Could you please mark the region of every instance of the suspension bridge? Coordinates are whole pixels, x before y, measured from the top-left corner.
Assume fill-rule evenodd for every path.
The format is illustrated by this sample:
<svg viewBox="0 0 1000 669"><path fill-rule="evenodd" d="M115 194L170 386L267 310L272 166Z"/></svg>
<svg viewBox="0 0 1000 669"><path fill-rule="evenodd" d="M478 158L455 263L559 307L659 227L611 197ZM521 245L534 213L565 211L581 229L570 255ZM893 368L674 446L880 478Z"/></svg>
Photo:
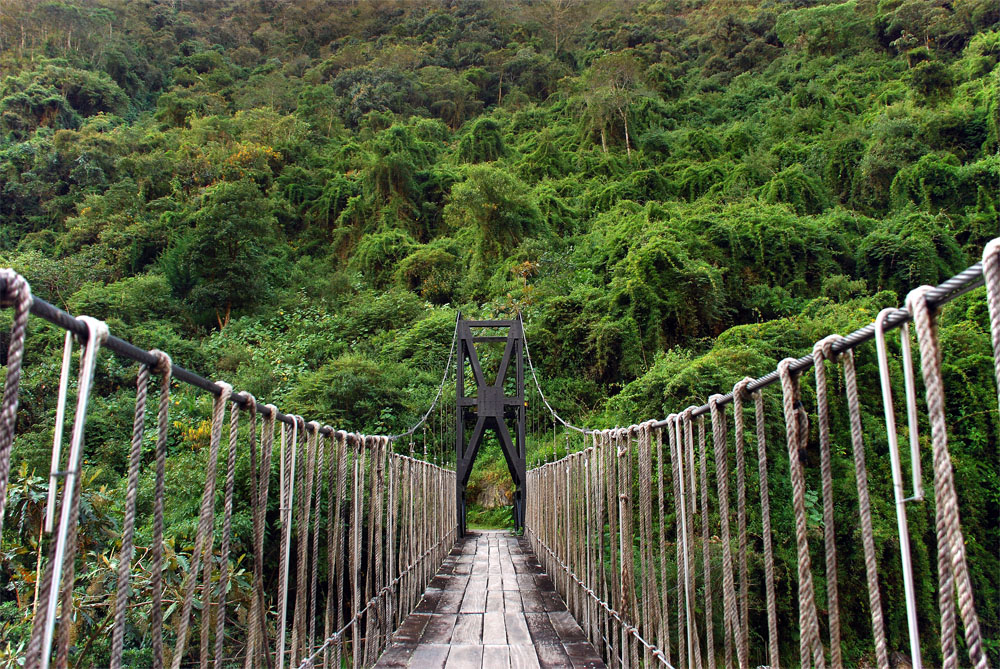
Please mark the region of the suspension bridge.
<svg viewBox="0 0 1000 669"><path fill-rule="evenodd" d="M25 356L29 316L65 329L38 587L30 638L17 661L29 668L68 667L74 650L80 514L87 421L98 358L105 349L137 365L135 409L114 596L110 601L112 668L124 667L129 607L148 609L148 628L140 636L156 667L619 667L844 666L838 553L861 542L866 593L856 598L870 623L866 638L852 640L879 669L901 664L987 667L989 647L976 612L998 604L979 598L970 576L949 442L951 425L942 365L947 353L936 329L948 302L984 284L995 375L1000 388L1000 238L986 246L982 261L935 287L920 287L859 331L824 338L800 359L786 359L761 379L744 378L705 402L625 427L591 431L559 417L542 391L521 320L458 321L438 395L419 421L402 435L353 434L290 412L182 368L161 350L145 351L111 334L106 324L88 316L73 317L32 294L28 282L11 269L0 270L0 304L12 310L0 424L0 531L10 474L22 372L50 362ZM179 599L168 603L164 595L166 463L171 395L181 382L213 395L208 452L195 540L189 552ZM466 528L466 486L479 449L491 432L503 451L516 492L512 501L514 531L475 532ZM918 608L907 508L933 504L937 591ZM133 581L139 481L146 469L153 471L152 535L148 558L152 580L139 603ZM252 586L248 612L236 616L227 597L236 566L233 514L248 504L253 528L245 564ZM772 514L789 509L794 517L794 573L777 572ZM891 498L896 521L895 553L877 552L872 520L873 496ZM892 489L871 490L866 465L874 420L886 426L877 448L891 460ZM236 496L236 463L239 452L250 458L249 499ZM907 638L889 638L886 620L893 609L906 617ZM861 406L858 384L881 388L882 406ZM876 372L862 375L854 351L875 348ZM856 526L835 528L833 509L850 505ZM831 422L849 423L850 444L832 444ZM840 448L854 467L833 473L831 449ZM905 408L908 449L900 447L895 411ZM903 368L903 397L893 398L892 370ZM785 472L774 468L777 452L787 453ZM797 611L797 620L778 618L782 607ZM926 492L921 462L932 463ZM565 452L559 454L557 428L565 435ZM766 411L769 394L780 411ZM454 406L445 405L454 380ZM543 436L553 426L550 451ZM887 585L885 571L901 576Z"/></svg>

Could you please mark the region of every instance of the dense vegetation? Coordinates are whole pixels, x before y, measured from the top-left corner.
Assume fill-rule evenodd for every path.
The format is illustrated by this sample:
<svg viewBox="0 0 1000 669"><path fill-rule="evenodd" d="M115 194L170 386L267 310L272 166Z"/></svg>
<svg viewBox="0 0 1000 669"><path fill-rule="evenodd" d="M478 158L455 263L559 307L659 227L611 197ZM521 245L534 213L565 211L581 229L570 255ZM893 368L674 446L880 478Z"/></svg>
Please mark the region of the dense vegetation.
<svg viewBox="0 0 1000 669"><path fill-rule="evenodd" d="M35 293L69 311L106 318L113 332L145 347L165 349L181 364L345 429L397 433L419 417L436 391L457 311L482 315L523 313L545 390L574 422L606 427L675 411L809 349L815 339L862 325L918 284L938 282L975 261L985 241L1000 233L1000 12L996 0L658 0L630 3L547 0L492 2L113 0L63 2L4 0L0 22L0 263L26 275ZM943 315L953 450L973 576L992 663L1000 661L1000 446L985 311L981 291L948 308ZM35 321L31 329L11 495L0 557L0 662L13 663L29 625L62 333ZM134 390L134 367L108 355L101 359L88 439L77 657L84 666L106 664L108 618ZM205 460L207 397L177 389L169 468L170 587L177 587L194 532L200 464ZM841 558L846 657L853 663L872 660L859 543ZM892 648L904 649L906 632L889 494L873 499ZM925 634L932 640L936 624L933 503L910 508ZM782 601L793 601L795 555L789 506L774 511ZM872 485L888 492L889 471L879 434L877 386L865 387ZM838 424L838 500L855 499L845 424ZM775 431L772 496L788 500L787 466ZM501 478L502 459L490 448L473 487ZM143 620L138 614L131 629L132 664L144 665ZM784 648L794 662L795 609L781 610ZM838 508L838 530L848 542L856 522L853 501ZM235 517L238 551L248 548L249 512ZM150 511L151 473L140 490L140 512ZM874 355L863 351L858 364L870 374ZM249 586L237 576L233 589L238 602ZM553 437L540 425L538 447Z"/></svg>

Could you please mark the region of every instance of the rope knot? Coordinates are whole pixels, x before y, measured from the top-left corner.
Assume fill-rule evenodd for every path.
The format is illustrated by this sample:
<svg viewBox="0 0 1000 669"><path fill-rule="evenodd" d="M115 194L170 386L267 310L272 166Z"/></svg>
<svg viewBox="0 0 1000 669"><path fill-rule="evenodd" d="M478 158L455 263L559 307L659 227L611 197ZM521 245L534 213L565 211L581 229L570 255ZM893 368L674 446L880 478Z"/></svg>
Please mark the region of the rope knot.
<svg viewBox="0 0 1000 669"><path fill-rule="evenodd" d="M985 270L986 265L996 261L996 260L1000 259L1000 237L993 239L986 244L983 251L982 259Z"/></svg>
<svg viewBox="0 0 1000 669"><path fill-rule="evenodd" d="M930 306L927 299L927 294L933 287L924 285L911 290L907 295L905 299L905 304L913 319L915 324L917 323L918 310L922 315L931 313Z"/></svg>
<svg viewBox="0 0 1000 669"><path fill-rule="evenodd" d="M77 319L84 322L88 326L89 337L96 338L96 342L101 345L104 345L110 335L109 328L105 322L88 316L81 316Z"/></svg>
<svg viewBox="0 0 1000 669"><path fill-rule="evenodd" d="M168 354L158 349L153 349L148 352L153 356L157 358L157 363L153 369L154 372L163 376L170 376L172 373L172 359Z"/></svg>
<svg viewBox="0 0 1000 669"><path fill-rule="evenodd" d="M219 400L224 402L232 395L233 387L229 383L222 381L216 381L215 384L221 388L221 392L219 394Z"/></svg>
<svg viewBox="0 0 1000 669"><path fill-rule="evenodd" d="M238 394L246 401L247 405L247 409L251 411L256 412L256 406L257 404L255 396L247 391L243 391Z"/></svg>
<svg viewBox="0 0 1000 669"><path fill-rule="evenodd" d="M816 365L825 360L835 360L835 356L832 350L832 346L844 338L837 334L831 334L816 342L814 345L812 353Z"/></svg>
<svg viewBox="0 0 1000 669"><path fill-rule="evenodd" d="M13 306L19 303L25 303L29 308L32 301L30 285L24 277L13 270L8 268L0 269L0 306L7 307Z"/></svg>
<svg viewBox="0 0 1000 669"><path fill-rule="evenodd" d="M750 396L748 389L749 384L754 380L749 377L745 377L734 385L732 392L734 399L748 399Z"/></svg>

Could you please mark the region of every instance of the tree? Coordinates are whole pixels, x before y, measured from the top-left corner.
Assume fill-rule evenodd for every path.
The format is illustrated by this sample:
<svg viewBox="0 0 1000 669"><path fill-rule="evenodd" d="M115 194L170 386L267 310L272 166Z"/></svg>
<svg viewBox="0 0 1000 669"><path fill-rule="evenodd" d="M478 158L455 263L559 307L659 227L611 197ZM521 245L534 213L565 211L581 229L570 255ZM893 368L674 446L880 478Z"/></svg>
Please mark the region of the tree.
<svg viewBox="0 0 1000 669"><path fill-rule="evenodd" d="M235 182L222 182L205 190L198 209L189 217L190 229L170 246L163 259L164 270L175 292L185 296L196 312L201 315L213 313L220 328L228 324L232 311L261 301L261 295L269 293L274 277L271 258L268 253L276 223L270 202L252 181L243 180Z"/></svg>
<svg viewBox="0 0 1000 669"><path fill-rule="evenodd" d="M542 217L527 185L504 169L488 165L477 165L470 168L466 181L457 184L452 188L450 200L444 211L445 219L457 226L475 226L480 234L480 255L487 257L495 257L510 250L530 235L539 232L543 226Z"/></svg>
<svg viewBox="0 0 1000 669"><path fill-rule="evenodd" d="M588 114L600 131L603 150L607 151L605 130L615 117L621 118L627 154L631 160L629 121L631 107L640 90L641 84L641 65L631 54L620 52L606 55L597 60L583 77L588 89L585 95Z"/></svg>

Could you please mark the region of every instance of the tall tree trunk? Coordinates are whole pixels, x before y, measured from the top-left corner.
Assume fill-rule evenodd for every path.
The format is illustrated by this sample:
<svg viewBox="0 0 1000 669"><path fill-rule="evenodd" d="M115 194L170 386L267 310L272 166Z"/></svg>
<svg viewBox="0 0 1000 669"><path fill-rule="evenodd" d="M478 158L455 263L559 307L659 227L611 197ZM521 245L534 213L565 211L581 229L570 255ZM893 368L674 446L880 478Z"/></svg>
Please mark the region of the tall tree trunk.
<svg viewBox="0 0 1000 669"><path fill-rule="evenodd" d="M602 127L600 131L601 137L601 142L603 153L607 154L606 135L604 127Z"/></svg>
<svg viewBox="0 0 1000 669"><path fill-rule="evenodd" d="M624 130L628 160L630 161L631 159L630 141L627 114L626 110L623 108L619 110L622 116L624 125Z"/></svg>

